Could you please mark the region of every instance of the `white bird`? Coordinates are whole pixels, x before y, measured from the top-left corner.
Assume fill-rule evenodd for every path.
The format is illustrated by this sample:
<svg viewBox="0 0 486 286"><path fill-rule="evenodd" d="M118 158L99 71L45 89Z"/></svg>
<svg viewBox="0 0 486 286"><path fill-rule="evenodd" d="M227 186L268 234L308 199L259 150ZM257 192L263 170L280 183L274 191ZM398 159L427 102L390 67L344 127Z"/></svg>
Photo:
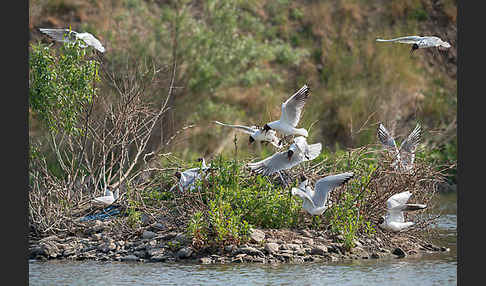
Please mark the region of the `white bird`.
<svg viewBox="0 0 486 286"><path fill-rule="evenodd" d="M344 184L354 176L354 172L348 172L324 177L318 180L315 185L315 190L313 190L309 183L308 179L304 177L302 182L298 188L291 188L291 194L299 196L303 201L303 209L312 215L320 215L326 211L330 205L329 198L329 194L337 187Z"/></svg>
<svg viewBox="0 0 486 286"><path fill-rule="evenodd" d="M319 143L308 145L305 138L300 136L294 139L294 143L291 145L287 151L278 152L267 158L258 162L250 163L247 164L251 170L264 175L270 175L276 172L283 170L289 169L301 163L306 161L315 159L320 153L323 145Z"/></svg>
<svg viewBox="0 0 486 286"><path fill-rule="evenodd" d="M233 125L222 123L218 121L213 121L216 123L220 125L229 127L234 128L243 132L247 134L249 134L249 144L250 144L256 141L260 141L264 143L269 143L276 147L277 148L281 148L281 144L279 146L280 141L278 137L276 135L276 131L274 130L268 130L270 131L266 132L265 133L263 129L256 126L251 126L251 127L240 125Z"/></svg>
<svg viewBox="0 0 486 286"><path fill-rule="evenodd" d="M397 232L404 229L414 225L414 222L405 222L404 216L403 212L408 211L413 211L427 208L426 204L406 204L412 194L410 191L405 191L394 195L389 198L386 203L387 210L387 214L379 218L378 225L383 229L392 231Z"/></svg>
<svg viewBox="0 0 486 286"><path fill-rule="evenodd" d="M309 88L306 84L301 88L282 104L281 109L281 115L279 120L268 123L264 125L263 129L266 131L273 129L278 131L284 134L284 136L291 135L297 135L301 136L308 137L308 133L306 129L302 128L296 128L299 121L304 106L309 94Z"/></svg>
<svg viewBox="0 0 486 286"><path fill-rule="evenodd" d="M444 41L437 37L433 36L407 36L391 39L376 39L377 42L395 42L408 44L412 44L412 48L409 54L411 54L417 49L421 48L425 48L436 47L440 49L446 49L452 47L449 43Z"/></svg>
<svg viewBox="0 0 486 286"><path fill-rule="evenodd" d="M196 188L195 183L199 180L201 179L201 174L204 173L212 167L208 166L207 166L204 158L198 158L197 161L201 162L201 167L192 168L184 171L182 172L178 171L174 174L179 180L180 181L169 190L171 191L176 187L178 187L181 192L188 189L192 191Z"/></svg>
<svg viewBox="0 0 486 286"><path fill-rule="evenodd" d="M413 167L415 156L415 152L420 140L421 132L421 127L418 123L414 129L405 140L401 144L398 149L394 139L387 130L382 123L380 123L378 129L377 135L382 144L395 156L395 159L391 166L396 170L410 171Z"/></svg>
<svg viewBox="0 0 486 286"><path fill-rule="evenodd" d="M80 46L85 49L87 46L91 46L102 53L104 53L105 49L99 40L91 34L87 32L80 33L67 29L55 29L39 28L40 32L41 32L49 36L56 41L63 42L74 42L76 39L80 39L85 44L81 43Z"/></svg>
<svg viewBox="0 0 486 286"><path fill-rule="evenodd" d="M95 204L103 206L107 206L111 205L114 201L118 199L119 195L119 188L116 189L114 193L112 192L107 188L106 188L104 196L94 198L92 201Z"/></svg>

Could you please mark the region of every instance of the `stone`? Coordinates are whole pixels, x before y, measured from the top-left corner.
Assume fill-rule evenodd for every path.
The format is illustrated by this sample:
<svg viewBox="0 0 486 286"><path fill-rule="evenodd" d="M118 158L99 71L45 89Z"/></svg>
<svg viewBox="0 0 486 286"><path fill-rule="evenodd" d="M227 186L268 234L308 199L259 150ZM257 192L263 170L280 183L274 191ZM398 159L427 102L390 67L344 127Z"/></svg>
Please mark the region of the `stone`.
<svg viewBox="0 0 486 286"><path fill-rule="evenodd" d="M301 248L302 247L298 244L293 244L293 243L291 244L287 244L288 249L293 250L297 250Z"/></svg>
<svg viewBox="0 0 486 286"><path fill-rule="evenodd" d="M301 230L300 233L304 236L308 237L312 237L312 234L307 230Z"/></svg>
<svg viewBox="0 0 486 286"><path fill-rule="evenodd" d="M276 243L266 243L264 247L265 251L270 254L272 254L278 251L279 249L279 245Z"/></svg>
<svg viewBox="0 0 486 286"><path fill-rule="evenodd" d="M329 250L327 246L320 245L312 248L310 253L312 254L310 255L324 255L329 252Z"/></svg>
<svg viewBox="0 0 486 286"><path fill-rule="evenodd" d="M142 238L145 239L151 239L155 237L156 235L157 234L151 231L145 230L142 235Z"/></svg>
<svg viewBox="0 0 486 286"><path fill-rule="evenodd" d="M304 237L303 236L302 241L303 243L308 245L312 245L314 244L314 240L312 238Z"/></svg>
<svg viewBox="0 0 486 286"><path fill-rule="evenodd" d="M138 257L134 255L126 255L128 256L121 257L121 261L124 262L130 262L139 261L139 257Z"/></svg>
<svg viewBox="0 0 486 286"><path fill-rule="evenodd" d="M392 253L396 255L400 258L402 258L406 256L406 253L399 247L397 247L397 249L396 247Z"/></svg>
<svg viewBox="0 0 486 286"><path fill-rule="evenodd" d="M166 226L163 224L159 222L158 222L154 224L153 223L152 228L155 230L162 230L166 229Z"/></svg>
<svg viewBox="0 0 486 286"><path fill-rule="evenodd" d="M235 254L241 254L241 253L249 255L253 255L264 256L264 254L259 250L255 248L251 247L247 246L249 247L241 247L236 250Z"/></svg>
<svg viewBox="0 0 486 286"><path fill-rule="evenodd" d="M147 251L147 255L150 257L155 256L161 256L165 254L166 252L165 248L152 248Z"/></svg>
<svg viewBox="0 0 486 286"><path fill-rule="evenodd" d="M193 251L191 247L183 247L177 251L176 256L177 258L182 259L188 258L192 255Z"/></svg>
<svg viewBox="0 0 486 286"><path fill-rule="evenodd" d="M166 240L170 240L176 237L177 235L177 233L175 232L170 232L166 234L161 237L161 239Z"/></svg>
<svg viewBox="0 0 486 286"><path fill-rule="evenodd" d="M294 239L292 242L292 244L300 244L298 245L302 244L302 240L298 239Z"/></svg>
<svg viewBox="0 0 486 286"><path fill-rule="evenodd" d="M227 252L231 252L237 249L238 248L234 245L232 244L230 245L226 245L224 248L225 251Z"/></svg>
<svg viewBox="0 0 486 286"><path fill-rule="evenodd" d="M265 233L262 231L258 229L251 229L250 236L250 238L251 242L258 243L262 242L265 238Z"/></svg>
<svg viewBox="0 0 486 286"><path fill-rule="evenodd" d="M210 264L212 263L212 259L208 257L203 257L199 259L199 262L203 264Z"/></svg>

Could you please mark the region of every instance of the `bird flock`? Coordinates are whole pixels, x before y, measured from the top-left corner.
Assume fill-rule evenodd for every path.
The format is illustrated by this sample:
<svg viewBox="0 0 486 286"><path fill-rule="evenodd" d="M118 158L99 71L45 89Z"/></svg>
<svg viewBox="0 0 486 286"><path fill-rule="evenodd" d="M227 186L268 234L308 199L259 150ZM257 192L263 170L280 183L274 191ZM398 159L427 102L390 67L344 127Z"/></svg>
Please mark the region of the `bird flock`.
<svg viewBox="0 0 486 286"><path fill-rule="evenodd" d="M267 176L277 173L284 182L283 171L290 169L304 162L313 160L318 157L322 149L322 143L308 144L307 139L309 135L308 130L298 127L303 110L310 93L309 84L305 84L282 104L280 119L266 123L261 127L229 124L218 121L213 122L218 125L235 129L249 135L248 146L257 141L263 144L270 144L278 150L274 154L260 161L248 163L247 167L256 174ZM302 208L311 215L322 215L332 204L329 199L331 191L344 184L354 177L353 171L338 174L326 176L317 180L313 188L307 178L302 173L299 186L291 188L291 195L300 197L303 201ZM394 158L392 166L395 171L408 172L412 170L414 165L415 152L420 141L421 127L419 123L398 148L394 138L381 122L377 130L377 136L382 145ZM407 204L412 194L409 190L391 196L386 203L386 214L379 219L378 226L385 230L396 232L411 227L415 222L405 222L404 212L416 211L427 207L423 204ZM70 29L52 29L40 28L39 31L47 35L54 40L60 42L72 42L78 39L82 48L91 47L104 54L105 49L99 40L89 33L79 33ZM196 182L205 178L212 169L211 165L207 165L204 158L199 158L200 167L175 172L174 176L179 180L169 191L177 189L181 192L196 190ZM452 45L434 36L408 36L391 39L376 39L377 42L391 42L411 44L410 54L419 49L436 47L440 50L448 49ZM119 197L119 188L113 193L107 187L104 196L91 199L95 205L108 206L114 203ZM282 134L281 139L276 134Z"/></svg>

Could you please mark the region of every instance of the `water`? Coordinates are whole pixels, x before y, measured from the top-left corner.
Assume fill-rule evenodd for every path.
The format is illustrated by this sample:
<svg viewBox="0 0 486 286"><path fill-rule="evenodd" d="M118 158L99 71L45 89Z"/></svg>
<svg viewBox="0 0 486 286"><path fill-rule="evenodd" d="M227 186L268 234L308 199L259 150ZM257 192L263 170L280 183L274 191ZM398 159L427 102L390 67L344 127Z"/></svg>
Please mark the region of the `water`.
<svg viewBox="0 0 486 286"><path fill-rule="evenodd" d="M246 264L214 265L179 264L175 263L129 263L85 261L76 262L56 261L41 262L35 261L29 261L29 279L30 285L203 285L207 284L214 285L332 285L457 285L456 228L456 193L441 195L440 211L444 213L437 225L440 231L439 245L449 247L450 251L441 253L427 254L419 258L354 260L348 262L330 263L284 264L278 265Z"/></svg>

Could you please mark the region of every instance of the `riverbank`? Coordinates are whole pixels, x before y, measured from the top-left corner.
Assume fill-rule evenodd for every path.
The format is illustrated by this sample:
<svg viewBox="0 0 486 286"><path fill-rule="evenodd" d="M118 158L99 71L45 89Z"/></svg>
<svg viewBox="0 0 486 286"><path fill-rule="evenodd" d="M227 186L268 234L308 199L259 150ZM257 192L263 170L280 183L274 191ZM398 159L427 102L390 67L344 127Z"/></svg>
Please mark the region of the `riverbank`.
<svg viewBox="0 0 486 286"><path fill-rule="evenodd" d="M300 230L292 230L252 229L249 241L238 246L234 245L226 245L220 248L195 248L184 233L166 229L160 229L160 225L155 224L130 239L123 239L115 232L111 231L115 223L111 221L93 221L86 223L84 231L75 236L61 236L53 235L37 240L31 240L29 248L29 259L44 260L74 260L160 262L185 262L206 264L215 263L223 264L228 263L300 263L324 261L333 262L352 259L402 258L408 256L419 256L427 253L449 251L448 248L435 245L425 240L415 238L404 232L400 233L386 233L387 236L362 237L354 240L355 247L347 251L343 248L342 237L330 235L326 232L306 229Z"/></svg>

